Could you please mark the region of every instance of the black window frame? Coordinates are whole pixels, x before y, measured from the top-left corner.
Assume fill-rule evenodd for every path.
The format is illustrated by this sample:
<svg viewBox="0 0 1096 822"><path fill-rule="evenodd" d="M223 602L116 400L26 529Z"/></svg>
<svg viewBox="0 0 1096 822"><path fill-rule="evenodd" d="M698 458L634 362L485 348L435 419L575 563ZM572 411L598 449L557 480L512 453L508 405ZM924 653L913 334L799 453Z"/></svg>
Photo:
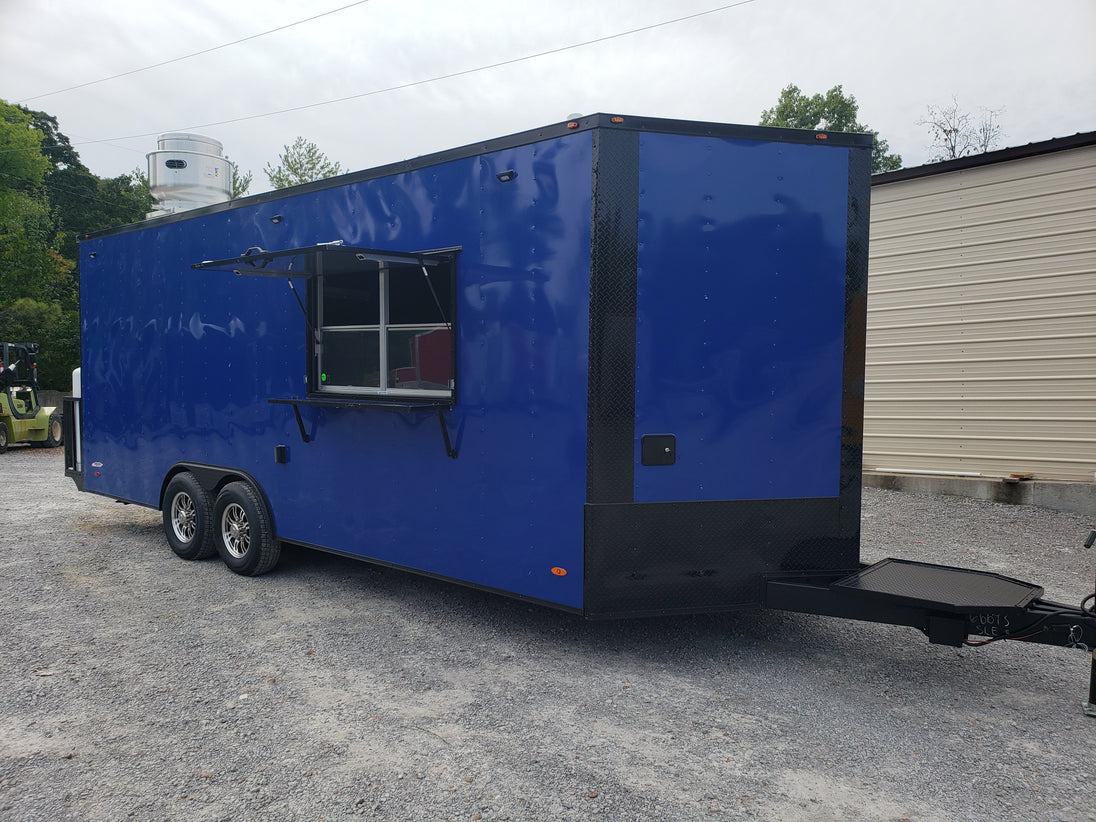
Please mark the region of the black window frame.
<svg viewBox="0 0 1096 822"><path fill-rule="evenodd" d="M420 253L421 260L410 262L383 260L361 272L328 274L322 257L318 259L318 271L309 279L307 296L308 332L308 397L313 398L343 398L356 397L373 400L455 402L457 381L456 366L456 249ZM395 367L395 354L389 347L389 337L393 332L420 331L431 333L445 329L448 333L449 351L448 388L403 387L389 382ZM324 351L332 334L357 331L377 334L377 385L328 383L325 379ZM352 277L360 277L361 286L377 293L378 321L346 325L324 325L324 286L333 275L342 278L345 285ZM396 277L423 278L430 286L419 295L423 302L424 321L405 323L391 321L391 298ZM444 277L448 282L439 282Z"/></svg>

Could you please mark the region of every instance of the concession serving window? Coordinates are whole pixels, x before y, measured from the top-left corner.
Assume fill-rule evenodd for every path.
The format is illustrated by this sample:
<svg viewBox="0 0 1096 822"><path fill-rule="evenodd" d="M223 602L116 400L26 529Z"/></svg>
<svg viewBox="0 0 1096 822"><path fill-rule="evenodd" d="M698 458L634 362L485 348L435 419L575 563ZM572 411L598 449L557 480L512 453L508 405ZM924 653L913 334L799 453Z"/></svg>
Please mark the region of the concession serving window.
<svg viewBox="0 0 1096 822"><path fill-rule="evenodd" d="M452 405L456 389L454 316L457 249L411 253L352 247L337 242L277 251L252 248L238 257L195 264L193 268L231 271L238 275L285 277L305 316L308 336L307 398L284 398L276 401L305 405L313 403L326 405L389 404L396 406L417 403L442 406ZM305 301L293 282L301 279L305 286Z"/></svg>

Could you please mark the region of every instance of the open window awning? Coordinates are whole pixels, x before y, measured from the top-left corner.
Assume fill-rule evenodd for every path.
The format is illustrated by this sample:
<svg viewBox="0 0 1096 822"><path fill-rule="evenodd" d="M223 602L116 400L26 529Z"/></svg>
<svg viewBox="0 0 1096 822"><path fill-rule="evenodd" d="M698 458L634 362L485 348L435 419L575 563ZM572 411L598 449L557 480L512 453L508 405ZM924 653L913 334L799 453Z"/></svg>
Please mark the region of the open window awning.
<svg viewBox="0 0 1096 822"><path fill-rule="evenodd" d="M295 278L320 276L326 274L376 273L383 265L405 265L417 268L435 266L451 258L451 254L445 251L437 252L407 253L348 246L337 241L299 248L271 251L253 246L240 256L219 260L206 260L192 265L191 269L229 271L239 275L251 275Z"/></svg>

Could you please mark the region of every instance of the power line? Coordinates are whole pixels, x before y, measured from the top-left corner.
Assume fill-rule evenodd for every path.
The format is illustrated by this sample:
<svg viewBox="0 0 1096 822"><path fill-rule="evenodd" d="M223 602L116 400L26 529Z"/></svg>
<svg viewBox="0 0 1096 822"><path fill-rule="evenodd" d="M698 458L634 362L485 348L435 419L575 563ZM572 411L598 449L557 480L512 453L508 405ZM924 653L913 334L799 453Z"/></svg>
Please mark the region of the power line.
<svg viewBox="0 0 1096 822"><path fill-rule="evenodd" d="M568 51L695 19L752 3L757 0L738 0L715 8L644 26L507 60L424 79L329 100L218 121L187 126L173 130L187 131L242 122L310 109L392 92L468 75ZM78 146L106 143L157 136L165 131L161 129L156 131L94 140L82 140L71 145ZM0 154L40 149L0 149Z"/></svg>
<svg viewBox="0 0 1096 822"><path fill-rule="evenodd" d="M265 31L216 46L157 63L130 70L99 79L86 82L49 92L28 97L17 102L21 104L31 101L83 88L171 64L216 51L256 39L361 5L370 0L358 0L347 5Z"/></svg>
<svg viewBox="0 0 1096 822"><path fill-rule="evenodd" d="M64 186L60 185L55 182L44 182L41 184L45 189L54 188L76 198L104 204L110 206L116 206L117 202L105 199L101 197L83 192L77 190L68 186ZM18 180L25 179L16 175L0 171L0 176ZM115 180L118 178L100 178L93 175L93 179L97 182L101 180Z"/></svg>
<svg viewBox="0 0 1096 822"><path fill-rule="evenodd" d="M617 33L559 47L520 57L424 79L329 100L286 108L279 110L183 127L179 130L186 131L243 122L330 105L406 89L464 76L597 44L709 15L748 4L757 0L739 0L715 8ZM99 144L118 140L136 139L160 135L163 130L151 132L82 142L73 145Z"/></svg>

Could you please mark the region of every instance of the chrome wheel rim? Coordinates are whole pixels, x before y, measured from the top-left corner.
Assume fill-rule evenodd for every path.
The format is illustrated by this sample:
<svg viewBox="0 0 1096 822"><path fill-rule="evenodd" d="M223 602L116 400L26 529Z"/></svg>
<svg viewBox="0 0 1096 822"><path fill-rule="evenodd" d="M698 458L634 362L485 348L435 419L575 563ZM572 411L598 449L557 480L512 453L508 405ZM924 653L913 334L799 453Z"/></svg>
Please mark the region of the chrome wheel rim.
<svg viewBox="0 0 1096 822"><path fill-rule="evenodd" d="M250 528L246 513L240 504L234 502L225 507L221 517L221 533L223 544L230 555L238 559L243 557L248 552L250 544Z"/></svg>
<svg viewBox="0 0 1096 822"><path fill-rule="evenodd" d="M176 537L183 543L188 543L194 538L197 528L197 517L195 505L189 494L185 493L179 493L173 498L170 513L172 529Z"/></svg>

